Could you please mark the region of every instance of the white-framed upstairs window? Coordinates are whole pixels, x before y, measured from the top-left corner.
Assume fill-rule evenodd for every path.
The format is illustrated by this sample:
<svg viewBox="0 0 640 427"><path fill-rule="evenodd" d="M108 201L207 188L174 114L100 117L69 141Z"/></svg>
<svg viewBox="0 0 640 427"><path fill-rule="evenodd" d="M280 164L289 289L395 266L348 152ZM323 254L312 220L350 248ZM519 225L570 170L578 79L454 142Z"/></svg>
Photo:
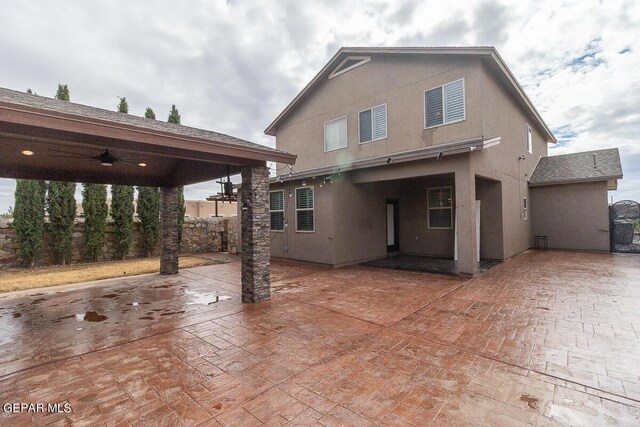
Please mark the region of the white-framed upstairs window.
<svg viewBox="0 0 640 427"><path fill-rule="evenodd" d="M527 197L523 197L523 218L524 220L528 220L528 202Z"/></svg>
<svg viewBox="0 0 640 427"><path fill-rule="evenodd" d="M428 229L453 229L452 200L452 187L436 187L427 189L428 197Z"/></svg>
<svg viewBox="0 0 640 427"><path fill-rule="evenodd" d="M314 209L314 188L311 186L304 187L296 188L295 192L296 198L296 232L315 232Z"/></svg>
<svg viewBox="0 0 640 427"><path fill-rule="evenodd" d="M324 148L325 152L346 148L348 144L347 137L347 116L324 123Z"/></svg>
<svg viewBox="0 0 640 427"><path fill-rule="evenodd" d="M465 120L465 107L464 78L435 88L424 91L425 117L425 128L430 128L447 124L458 122Z"/></svg>
<svg viewBox="0 0 640 427"><path fill-rule="evenodd" d="M270 210L270 231L284 231L284 190L278 190L276 191L270 191L270 202L269 206Z"/></svg>
<svg viewBox="0 0 640 427"><path fill-rule="evenodd" d="M387 138L387 104L383 104L378 106L359 112L359 143L363 143L370 142Z"/></svg>
<svg viewBox="0 0 640 427"><path fill-rule="evenodd" d="M532 154L533 148L532 135L532 131L531 127L527 124L527 128L526 145L527 151Z"/></svg>

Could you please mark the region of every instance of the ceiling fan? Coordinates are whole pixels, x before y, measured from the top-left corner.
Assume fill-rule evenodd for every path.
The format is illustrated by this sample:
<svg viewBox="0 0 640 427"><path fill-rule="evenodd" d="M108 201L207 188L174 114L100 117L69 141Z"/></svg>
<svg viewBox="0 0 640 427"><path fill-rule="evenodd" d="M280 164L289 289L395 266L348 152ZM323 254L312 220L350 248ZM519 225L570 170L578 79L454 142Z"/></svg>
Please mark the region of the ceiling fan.
<svg viewBox="0 0 640 427"><path fill-rule="evenodd" d="M64 158L85 159L98 161L102 166L109 167L113 166L116 163L123 163L136 164L141 167L145 167L148 165L141 160L129 158L125 158L111 154L107 148L102 153L97 155L85 154L61 150L51 150L56 153L60 153L60 155L57 154L53 157Z"/></svg>

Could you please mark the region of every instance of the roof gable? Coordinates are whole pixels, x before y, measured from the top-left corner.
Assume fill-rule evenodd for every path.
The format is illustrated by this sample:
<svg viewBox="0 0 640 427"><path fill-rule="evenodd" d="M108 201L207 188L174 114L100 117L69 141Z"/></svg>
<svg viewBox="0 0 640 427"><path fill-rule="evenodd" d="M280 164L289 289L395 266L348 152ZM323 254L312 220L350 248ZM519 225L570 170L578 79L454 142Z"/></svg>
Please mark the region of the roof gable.
<svg viewBox="0 0 640 427"><path fill-rule="evenodd" d="M535 124L539 127L549 142L556 142L555 138L548 127L507 66L493 47L391 47L344 47L339 50L305 87L297 95L266 129L264 133L274 136L279 126L308 96L337 70L341 71L340 67L348 57L363 57L375 55L398 54L427 55L463 55L479 57L486 60L491 66L492 71L505 82L512 95L532 117Z"/></svg>

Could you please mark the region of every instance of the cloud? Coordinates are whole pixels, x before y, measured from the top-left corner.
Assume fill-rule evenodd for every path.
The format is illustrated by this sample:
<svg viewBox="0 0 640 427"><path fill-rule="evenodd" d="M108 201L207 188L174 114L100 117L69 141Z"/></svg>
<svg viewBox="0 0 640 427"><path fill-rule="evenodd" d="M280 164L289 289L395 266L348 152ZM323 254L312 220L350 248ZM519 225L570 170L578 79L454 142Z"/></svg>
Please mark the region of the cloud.
<svg viewBox="0 0 640 427"><path fill-rule="evenodd" d="M418 5L417 1L407 1L400 3L400 6L390 15L389 20L391 23L402 26L406 25L412 22L416 9Z"/></svg>
<svg viewBox="0 0 640 427"><path fill-rule="evenodd" d="M476 44L481 45L487 45L496 46L501 44L506 39L507 35L506 31L508 27L508 22L509 16L507 8L501 4L493 2L484 2L474 10L474 21L473 28L476 33Z"/></svg>
<svg viewBox="0 0 640 427"><path fill-rule="evenodd" d="M274 138L262 134L265 128L341 46L422 46L490 44L497 48L560 141L551 153L567 152L620 146L625 176L616 195L640 199L638 150L640 91L636 77L640 64L637 42L640 38L640 2L604 2L589 0L578 2L484 0L477 2L455 0L436 2L370 0L302 2L287 0L264 2L160 0L152 4L122 0L92 2L27 0L14 3L0 14L0 55L2 62L0 86L20 90L33 89L41 95L52 96L58 83L69 83L72 101L114 110L120 96L126 96L133 114L142 115L149 105L165 121L171 104L176 104L186 125L211 129L274 147ZM206 183L187 187L186 198L201 198L219 191L216 183ZM13 203L13 181L0 180L0 213Z"/></svg>
<svg viewBox="0 0 640 427"><path fill-rule="evenodd" d="M399 44L405 46L450 46L463 45L465 40L469 33L470 26L466 19L459 17L455 17L439 23L432 28L429 32L425 33L420 31L410 34L399 39Z"/></svg>

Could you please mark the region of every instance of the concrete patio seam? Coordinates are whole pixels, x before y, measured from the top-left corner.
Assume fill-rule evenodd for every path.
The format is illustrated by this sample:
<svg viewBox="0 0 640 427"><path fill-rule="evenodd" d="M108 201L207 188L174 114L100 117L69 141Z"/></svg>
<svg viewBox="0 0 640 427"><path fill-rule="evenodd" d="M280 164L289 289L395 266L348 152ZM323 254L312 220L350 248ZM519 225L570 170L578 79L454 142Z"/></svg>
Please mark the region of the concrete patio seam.
<svg viewBox="0 0 640 427"><path fill-rule="evenodd" d="M451 289L435 299L426 303L418 308L399 319L385 326L385 328L390 327L395 324L403 320L413 314L434 303L440 300L454 291L458 290L466 284L471 282L474 278L470 278Z"/></svg>

